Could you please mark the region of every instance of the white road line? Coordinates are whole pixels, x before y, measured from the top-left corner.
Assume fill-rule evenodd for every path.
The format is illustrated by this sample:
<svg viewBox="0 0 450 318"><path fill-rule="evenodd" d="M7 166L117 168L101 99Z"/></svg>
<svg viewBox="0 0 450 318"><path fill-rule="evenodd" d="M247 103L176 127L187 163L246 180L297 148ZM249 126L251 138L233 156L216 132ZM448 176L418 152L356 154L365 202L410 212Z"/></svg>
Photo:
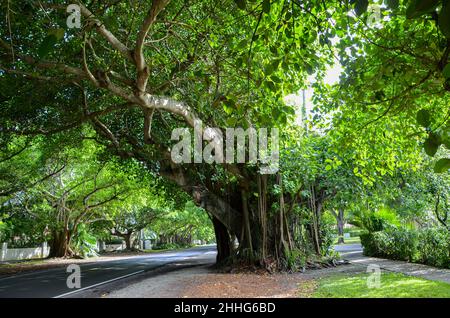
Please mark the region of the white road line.
<svg viewBox="0 0 450 318"><path fill-rule="evenodd" d="M131 276L144 272L144 270L142 270L132 273L119 277L106 281L92 285L79 289L66 293L53 297L54 298L61 298L78 292L96 287L102 285L118 280Z"/></svg>

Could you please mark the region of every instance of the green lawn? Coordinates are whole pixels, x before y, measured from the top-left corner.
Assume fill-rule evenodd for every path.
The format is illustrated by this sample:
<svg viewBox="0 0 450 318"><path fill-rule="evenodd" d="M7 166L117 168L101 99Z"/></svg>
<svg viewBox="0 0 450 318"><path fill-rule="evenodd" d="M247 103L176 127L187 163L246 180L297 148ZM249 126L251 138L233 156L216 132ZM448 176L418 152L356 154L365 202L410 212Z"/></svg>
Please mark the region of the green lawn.
<svg viewBox="0 0 450 318"><path fill-rule="evenodd" d="M368 288L367 283L368 274L346 275L341 274L334 276L318 279L316 288L312 295L315 298L443 298L450 298L450 284L439 282L431 281L419 278L407 276L402 274L388 273L383 272L381 276L379 288Z"/></svg>

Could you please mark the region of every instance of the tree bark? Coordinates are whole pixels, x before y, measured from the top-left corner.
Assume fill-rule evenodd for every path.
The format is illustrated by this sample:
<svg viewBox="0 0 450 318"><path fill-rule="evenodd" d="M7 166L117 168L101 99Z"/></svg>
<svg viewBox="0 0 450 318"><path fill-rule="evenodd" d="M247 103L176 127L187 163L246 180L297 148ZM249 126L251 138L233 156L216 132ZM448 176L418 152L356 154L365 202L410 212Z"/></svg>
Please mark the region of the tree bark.
<svg viewBox="0 0 450 318"><path fill-rule="evenodd" d="M338 244L343 244L345 243L344 238L344 223L345 225L344 216L344 210L341 208L340 207L337 216L337 220L338 238Z"/></svg>
<svg viewBox="0 0 450 318"><path fill-rule="evenodd" d="M123 235L123 238L125 242L126 246L126 250L132 250L132 231L131 233L127 233Z"/></svg>
<svg viewBox="0 0 450 318"><path fill-rule="evenodd" d="M65 230L61 230L63 231L57 231L53 232L53 236L51 241L50 242L50 252L48 257L50 258L57 257L65 257L69 256L69 239L70 235L69 231Z"/></svg>
<svg viewBox="0 0 450 318"><path fill-rule="evenodd" d="M340 207L337 212L332 209L330 210L333 216L335 217L337 226L338 234L338 244L344 244L344 227L345 223L344 214L344 209L341 207Z"/></svg>
<svg viewBox="0 0 450 318"><path fill-rule="evenodd" d="M217 218L213 217L212 220L216 237L217 251L216 264L220 264L227 260L231 255L233 241L232 243L227 229Z"/></svg>

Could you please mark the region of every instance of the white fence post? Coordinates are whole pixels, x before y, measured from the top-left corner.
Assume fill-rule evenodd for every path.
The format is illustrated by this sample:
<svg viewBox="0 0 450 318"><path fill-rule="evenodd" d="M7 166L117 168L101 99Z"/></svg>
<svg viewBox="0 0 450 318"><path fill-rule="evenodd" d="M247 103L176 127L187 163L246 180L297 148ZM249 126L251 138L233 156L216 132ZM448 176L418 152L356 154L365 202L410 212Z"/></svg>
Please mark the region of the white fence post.
<svg viewBox="0 0 450 318"><path fill-rule="evenodd" d="M45 258L46 256L47 246L47 242L43 242L45 243L42 243L41 248L41 258Z"/></svg>
<svg viewBox="0 0 450 318"><path fill-rule="evenodd" d="M106 245L104 241L97 241L97 246L98 252L101 252L105 251L106 247Z"/></svg>
<svg viewBox="0 0 450 318"><path fill-rule="evenodd" d="M0 260L1 261L2 261L6 258L7 250L7 243L2 243L1 247Z"/></svg>

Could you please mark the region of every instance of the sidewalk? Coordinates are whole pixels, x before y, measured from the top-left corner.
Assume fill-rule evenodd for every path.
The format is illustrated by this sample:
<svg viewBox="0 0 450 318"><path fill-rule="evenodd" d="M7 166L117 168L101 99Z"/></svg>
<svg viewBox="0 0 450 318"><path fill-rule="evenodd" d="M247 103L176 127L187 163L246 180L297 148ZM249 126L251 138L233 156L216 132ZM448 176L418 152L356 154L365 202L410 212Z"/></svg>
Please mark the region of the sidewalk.
<svg viewBox="0 0 450 318"><path fill-rule="evenodd" d="M382 270L400 273L411 276L414 276L430 280L444 282L450 284L450 269L442 269L420 264L410 263L405 262L364 256L362 253L362 248L356 248L356 244L355 248L340 252L342 258L348 260L351 264L366 268L369 265L378 265Z"/></svg>

